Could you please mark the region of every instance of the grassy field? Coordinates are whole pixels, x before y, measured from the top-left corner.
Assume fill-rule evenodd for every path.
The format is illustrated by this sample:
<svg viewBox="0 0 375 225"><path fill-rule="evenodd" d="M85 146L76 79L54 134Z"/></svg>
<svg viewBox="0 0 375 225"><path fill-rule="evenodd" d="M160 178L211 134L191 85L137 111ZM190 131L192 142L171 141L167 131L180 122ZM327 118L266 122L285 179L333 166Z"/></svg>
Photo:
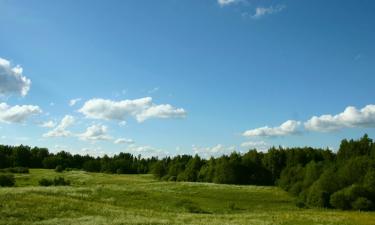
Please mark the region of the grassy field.
<svg viewBox="0 0 375 225"><path fill-rule="evenodd" d="M72 171L57 174L52 170L30 170L30 174L20 174L16 176L16 187L8 188L0 188L0 225L25 224L85 224L89 225L102 224L218 224L283 224L287 225L298 224L309 224L366 225L375 224L375 213L361 212L350 212L320 209L300 209L294 206L294 199L285 192L276 187L239 186L198 183L184 183L160 182L155 180L149 175L112 175ZM40 178L52 178L56 176L62 176L71 181L73 185L62 187L41 187L37 184Z"/></svg>

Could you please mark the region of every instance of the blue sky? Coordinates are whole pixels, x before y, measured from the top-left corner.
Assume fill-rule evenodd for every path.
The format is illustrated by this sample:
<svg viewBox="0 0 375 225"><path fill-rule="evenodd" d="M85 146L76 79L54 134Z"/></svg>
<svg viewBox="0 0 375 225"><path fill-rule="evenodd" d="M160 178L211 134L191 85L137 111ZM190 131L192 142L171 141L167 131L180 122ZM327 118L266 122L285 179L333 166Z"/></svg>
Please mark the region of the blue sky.
<svg viewBox="0 0 375 225"><path fill-rule="evenodd" d="M64 1L0 0L0 144L25 144L49 148L53 151L67 150L73 153L100 155L127 152L145 155L172 155L182 153L207 155L217 155L235 150L240 151L255 147L262 150L274 145L328 147L336 150L342 138L357 138L366 133L375 138L375 62L375 3L371 1L308 1L226 0L100 1L68 0Z"/></svg>

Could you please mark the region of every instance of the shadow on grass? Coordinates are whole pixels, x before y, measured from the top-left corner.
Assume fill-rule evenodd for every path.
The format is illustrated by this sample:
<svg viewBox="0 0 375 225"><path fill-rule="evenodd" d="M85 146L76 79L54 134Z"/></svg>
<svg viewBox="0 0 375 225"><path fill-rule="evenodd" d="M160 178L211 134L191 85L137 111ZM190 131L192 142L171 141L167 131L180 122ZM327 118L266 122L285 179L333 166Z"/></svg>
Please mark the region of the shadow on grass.
<svg viewBox="0 0 375 225"><path fill-rule="evenodd" d="M184 208L187 212L191 213L200 214L212 214L212 213L208 211L203 209L196 203L188 199L183 199L179 201L175 204L177 207L181 207Z"/></svg>

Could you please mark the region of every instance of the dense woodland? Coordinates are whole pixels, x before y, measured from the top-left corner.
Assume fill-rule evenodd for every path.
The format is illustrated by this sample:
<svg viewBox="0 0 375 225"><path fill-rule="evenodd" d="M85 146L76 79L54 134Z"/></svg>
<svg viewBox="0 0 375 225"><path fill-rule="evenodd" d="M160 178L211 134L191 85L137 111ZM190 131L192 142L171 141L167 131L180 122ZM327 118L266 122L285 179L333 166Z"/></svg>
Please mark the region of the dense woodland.
<svg viewBox="0 0 375 225"><path fill-rule="evenodd" d="M160 159L156 158L144 158L127 153L121 153L112 157L107 156L99 157L76 155L63 151L55 154L50 152L45 148L22 146L10 146L0 145L0 171L12 171L3 168L45 168L61 170L80 169L91 172L98 172L126 174L137 174L152 173L159 179L171 181L208 182L230 184L271 185L278 185L298 198L297 205L301 207L326 207L344 209L367 210L374 210L375 194L375 143L365 134L360 140L342 140L337 154L327 149L316 149L308 147L300 148L291 148L273 147L266 153L249 150L245 155L236 152L216 158L204 159L198 156L182 155Z"/></svg>

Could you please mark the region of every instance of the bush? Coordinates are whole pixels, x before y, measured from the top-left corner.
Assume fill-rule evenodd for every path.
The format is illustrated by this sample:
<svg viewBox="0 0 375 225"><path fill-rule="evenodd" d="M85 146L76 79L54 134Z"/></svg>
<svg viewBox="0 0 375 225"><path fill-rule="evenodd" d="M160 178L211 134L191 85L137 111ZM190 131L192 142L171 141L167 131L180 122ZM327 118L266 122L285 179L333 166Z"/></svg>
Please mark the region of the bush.
<svg viewBox="0 0 375 225"><path fill-rule="evenodd" d="M40 180L39 181L39 185L44 186L50 186L54 184L55 183L51 180L44 178Z"/></svg>
<svg viewBox="0 0 375 225"><path fill-rule="evenodd" d="M11 167L13 168L9 168L1 169L0 172L11 173L29 173L29 169L26 167Z"/></svg>
<svg viewBox="0 0 375 225"><path fill-rule="evenodd" d="M66 180L62 177L56 177L58 178L54 178L53 182L55 186L68 186L70 185L70 181Z"/></svg>
<svg viewBox="0 0 375 225"><path fill-rule="evenodd" d="M310 188L307 195L307 204L311 206L322 207L328 207L329 205L329 193L325 190L323 189L319 183L319 181L318 181L314 183Z"/></svg>
<svg viewBox="0 0 375 225"><path fill-rule="evenodd" d="M350 200L349 197L346 192L344 188L343 190L338 191L331 195L330 199L330 203L332 206L333 207L339 209L346 210L351 208Z"/></svg>
<svg viewBox="0 0 375 225"><path fill-rule="evenodd" d="M358 210L368 211L373 209L374 207L372 206L374 206L372 201L368 200L369 199L362 197L357 198L351 205L353 209Z"/></svg>
<svg viewBox="0 0 375 225"><path fill-rule="evenodd" d="M70 185L70 181L66 180L62 177L56 177L52 180L44 178L40 180L39 179L39 184L42 186L53 186L51 185L58 186L66 186Z"/></svg>
<svg viewBox="0 0 375 225"><path fill-rule="evenodd" d="M364 201L365 197L367 194L367 192L364 187L363 187L359 185L352 185L348 187L340 190L331 195L330 200L330 204L335 208L341 209L345 210L354 208L353 206L357 207L354 209L359 209L363 207L365 208L365 206L366 202ZM355 202L358 200L357 204Z"/></svg>
<svg viewBox="0 0 375 225"><path fill-rule="evenodd" d="M10 187L14 186L15 182L15 180L14 175L10 174L6 174L4 175L0 175L0 186L5 187Z"/></svg>
<svg viewBox="0 0 375 225"><path fill-rule="evenodd" d="M58 165L57 167L56 165L55 172L59 172L60 173L64 171L64 168L60 165Z"/></svg>

